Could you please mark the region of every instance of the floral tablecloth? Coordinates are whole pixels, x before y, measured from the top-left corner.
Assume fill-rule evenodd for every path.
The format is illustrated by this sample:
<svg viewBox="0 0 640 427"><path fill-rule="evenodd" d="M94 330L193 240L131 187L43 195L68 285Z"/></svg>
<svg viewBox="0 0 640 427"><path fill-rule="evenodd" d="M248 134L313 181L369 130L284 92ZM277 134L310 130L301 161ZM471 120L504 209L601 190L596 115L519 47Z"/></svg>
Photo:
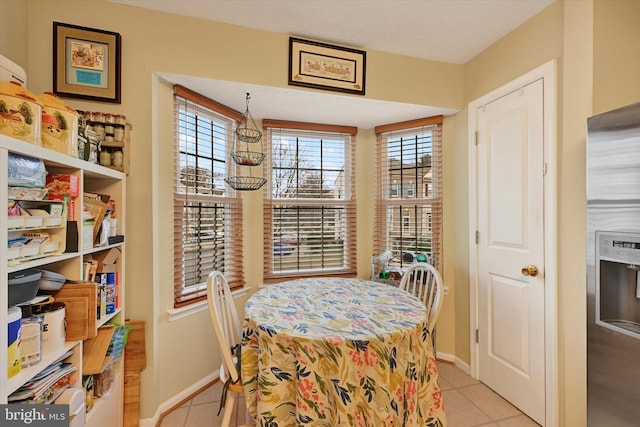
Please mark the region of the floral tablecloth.
<svg viewBox="0 0 640 427"><path fill-rule="evenodd" d="M248 410L257 421L257 426L272 427L299 426L303 425L332 427L343 426L446 426L446 422L435 358L428 333L425 308L418 299L406 292L388 285L359 279L337 278L319 278L294 280L270 286L257 292L246 302L241 353L241 370Z"/></svg>

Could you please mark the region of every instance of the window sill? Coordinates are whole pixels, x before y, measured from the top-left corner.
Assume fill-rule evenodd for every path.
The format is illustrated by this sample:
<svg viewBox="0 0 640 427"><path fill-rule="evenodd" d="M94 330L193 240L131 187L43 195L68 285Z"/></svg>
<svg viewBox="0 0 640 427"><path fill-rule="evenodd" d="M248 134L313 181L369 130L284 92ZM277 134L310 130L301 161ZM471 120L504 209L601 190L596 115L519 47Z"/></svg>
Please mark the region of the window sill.
<svg viewBox="0 0 640 427"><path fill-rule="evenodd" d="M208 304L206 300L204 300L180 308L168 310L169 320L171 322L176 321L189 316L199 313L199 312L208 310ZM248 290L247 286L243 287L243 288L232 291L232 296L235 298L247 294Z"/></svg>

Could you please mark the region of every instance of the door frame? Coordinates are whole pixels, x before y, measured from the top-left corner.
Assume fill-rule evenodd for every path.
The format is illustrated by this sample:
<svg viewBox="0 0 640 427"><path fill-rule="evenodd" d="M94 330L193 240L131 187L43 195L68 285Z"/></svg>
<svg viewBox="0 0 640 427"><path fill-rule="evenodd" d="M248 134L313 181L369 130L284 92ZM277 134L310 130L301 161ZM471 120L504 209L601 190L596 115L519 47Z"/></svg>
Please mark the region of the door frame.
<svg viewBox="0 0 640 427"><path fill-rule="evenodd" d="M476 230L478 230L477 160L477 152L475 144L475 132L477 128L477 117L475 111L491 101L518 90L524 86L539 79L543 79L543 135L544 139L543 148L544 164L546 171L544 179L544 258L545 262L544 277L545 281L544 310L545 324L544 328L545 340L545 427L554 427L558 425L557 397L558 393L558 354L557 275L557 175L556 100L557 86L556 81L557 67L556 60L552 60L469 103L468 108L469 186L469 291L470 323L470 374L474 379L479 379L479 346L476 342L475 331L478 327L478 248L476 244Z"/></svg>

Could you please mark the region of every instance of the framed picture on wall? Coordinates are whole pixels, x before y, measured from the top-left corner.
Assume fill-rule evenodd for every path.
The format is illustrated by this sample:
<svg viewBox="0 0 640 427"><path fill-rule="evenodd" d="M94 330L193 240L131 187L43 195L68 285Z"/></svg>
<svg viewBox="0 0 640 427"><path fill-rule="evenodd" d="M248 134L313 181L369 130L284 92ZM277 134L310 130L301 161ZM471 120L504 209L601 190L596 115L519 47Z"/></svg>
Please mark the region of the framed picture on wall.
<svg viewBox="0 0 640 427"><path fill-rule="evenodd" d="M365 51L313 41L290 37L289 42L289 78L288 83L292 85L350 93L361 95L365 95L366 55Z"/></svg>
<svg viewBox="0 0 640 427"><path fill-rule="evenodd" d="M115 103L121 103L121 37L118 33L68 24L53 22L53 92L58 96L63 97Z"/></svg>

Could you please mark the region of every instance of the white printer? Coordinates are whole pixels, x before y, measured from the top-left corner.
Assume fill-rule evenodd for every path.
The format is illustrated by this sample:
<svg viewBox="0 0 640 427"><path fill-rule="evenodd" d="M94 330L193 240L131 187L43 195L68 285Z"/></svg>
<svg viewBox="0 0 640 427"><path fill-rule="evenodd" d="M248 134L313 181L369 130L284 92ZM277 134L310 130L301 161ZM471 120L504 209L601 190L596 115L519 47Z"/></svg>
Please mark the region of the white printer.
<svg viewBox="0 0 640 427"><path fill-rule="evenodd" d="M23 68L16 64L6 57L0 54L0 81L14 81L20 83L24 87L26 87L27 81L27 77L26 73Z"/></svg>

